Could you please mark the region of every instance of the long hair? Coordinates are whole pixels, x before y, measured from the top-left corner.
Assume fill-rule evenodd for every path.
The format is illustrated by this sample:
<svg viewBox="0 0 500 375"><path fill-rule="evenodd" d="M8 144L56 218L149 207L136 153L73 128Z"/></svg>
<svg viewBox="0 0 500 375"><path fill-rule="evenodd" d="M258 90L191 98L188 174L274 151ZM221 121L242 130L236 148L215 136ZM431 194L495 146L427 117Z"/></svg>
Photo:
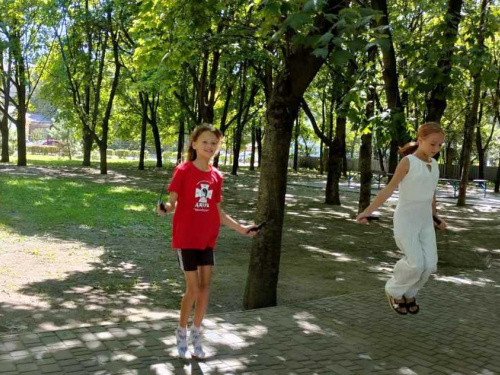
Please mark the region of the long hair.
<svg viewBox="0 0 500 375"><path fill-rule="evenodd" d="M417 137L424 139L431 134L438 133L445 134L439 123L433 122L429 122L421 125L418 130ZM415 152L418 148L418 144L415 140L415 142L410 142L405 145L399 149L398 153L403 156L406 156Z"/></svg>
<svg viewBox="0 0 500 375"><path fill-rule="evenodd" d="M191 161L196 160L197 156L196 150L192 146L193 142L197 141L198 137L203 133L207 131L215 135L218 141L219 141L223 138L223 134L220 130L215 128L210 124L203 123L195 128L191 133L189 143L189 148L186 155L186 160Z"/></svg>

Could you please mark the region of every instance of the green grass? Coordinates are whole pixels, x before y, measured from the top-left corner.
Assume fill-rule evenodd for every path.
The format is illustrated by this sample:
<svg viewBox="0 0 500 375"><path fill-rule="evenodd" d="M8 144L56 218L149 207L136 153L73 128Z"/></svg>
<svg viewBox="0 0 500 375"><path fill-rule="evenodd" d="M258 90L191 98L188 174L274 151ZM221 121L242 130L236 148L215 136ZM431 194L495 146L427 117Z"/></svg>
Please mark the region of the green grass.
<svg viewBox="0 0 500 375"><path fill-rule="evenodd" d="M155 218L153 214L155 209L156 193L143 189L131 186L117 186L82 180L72 181L68 179L59 179L29 176L31 177L13 177L0 179L0 204L2 208L0 212L0 222L5 225L31 227L43 231L51 230L59 226L86 226L90 228L108 229L140 223L147 227L153 226Z"/></svg>
<svg viewBox="0 0 500 375"><path fill-rule="evenodd" d="M27 155L27 164L30 166L42 166L63 167L67 166L76 167L82 167L82 159L78 158L70 160L66 157L53 156L47 155ZM108 169L136 168L137 169L139 161L135 160L116 159L108 159ZM156 167L156 162L148 159L145 163L146 168ZM98 160L91 160L91 168L95 168L98 169L100 164ZM9 164L16 165L18 159L14 157ZM170 167L172 163L163 163Z"/></svg>

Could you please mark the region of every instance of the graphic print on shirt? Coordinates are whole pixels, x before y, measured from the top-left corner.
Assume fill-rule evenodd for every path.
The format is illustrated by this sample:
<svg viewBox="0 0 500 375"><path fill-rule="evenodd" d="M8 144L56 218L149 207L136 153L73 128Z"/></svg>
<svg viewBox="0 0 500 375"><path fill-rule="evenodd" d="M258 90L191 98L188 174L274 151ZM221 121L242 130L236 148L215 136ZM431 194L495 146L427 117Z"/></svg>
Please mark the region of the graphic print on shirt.
<svg viewBox="0 0 500 375"><path fill-rule="evenodd" d="M194 207L196 211L208 212L210 208L209 200L213 199L212 198L213 192L210 188L210 183L206 181L201 181L197 183L195 191L195 198L199 198Z"/></svg>

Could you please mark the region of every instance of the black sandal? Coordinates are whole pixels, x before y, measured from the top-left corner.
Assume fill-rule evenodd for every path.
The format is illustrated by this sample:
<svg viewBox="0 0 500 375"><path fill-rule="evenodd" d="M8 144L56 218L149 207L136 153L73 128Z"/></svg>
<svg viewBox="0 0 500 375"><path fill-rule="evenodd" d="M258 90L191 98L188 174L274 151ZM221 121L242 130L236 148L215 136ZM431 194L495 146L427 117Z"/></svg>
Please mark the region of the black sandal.
<svg viewBox="0 0 500 375"><path fill-rule="evenodd" d="M416 302L416 298L413 297L412 300L408 301L409 300L405 298L406 302L406 308L407 312L413 315L417 314L418 313L420 309L419 306ZM413 307L413 311L412 309Z"/></svg>
<svg viewBox="0 0 500 375"><path fill-rule="evenodd" d="M401 315L407 315L408 311L406 300L403 296L401 299L397 299L401 302L396 302L396 299L390 295L385 291L390 306L393 311ZM402 309L404 309L407 311L402 311Z"/></svg>

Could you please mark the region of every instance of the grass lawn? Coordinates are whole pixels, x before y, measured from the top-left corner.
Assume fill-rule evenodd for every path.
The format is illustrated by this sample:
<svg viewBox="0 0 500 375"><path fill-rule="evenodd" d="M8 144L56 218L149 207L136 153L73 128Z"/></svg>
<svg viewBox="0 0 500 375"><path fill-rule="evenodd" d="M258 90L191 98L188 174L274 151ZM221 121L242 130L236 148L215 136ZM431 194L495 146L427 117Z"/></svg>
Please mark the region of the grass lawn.
<svg viewBox="0 0 500 375"><path fill-rule="evenodd" d="M170 246L170 232L171 218L158 217L155 212L156 201L167 176L171 176L172 166L162 171L155 170L153 162L148 162L145 171L137 171L137 161L109 161L109 175L100 175L97 166L82 169L81 161L31 156L28 167L21 168L9 163L0 165L0 295L0 331L44 330L108 322L176 317L179 303L184 287L182 274ZM341 207L324 205L324 190L316 186L326 178L313 172L290 173L280 271L279 303L284 304L382 287L399 255L392 238L392 211L396 202L392 200L381 209L382 220L368 226L357 225L353 220L357 205L357 191L343 191ZM450 232L438 234L441 263L438 277L445 279L451 275L466 275L490 265L498 252L499 208L480 206L458 208L444 201L440 206L443 216L450 222ZM246 278L251 240L223 227L219 239L209 312L241 310ZM258 173L242 169L239 176L225 175L223 202L225 210L241 222L252 222L258 185Z"/></svg>

